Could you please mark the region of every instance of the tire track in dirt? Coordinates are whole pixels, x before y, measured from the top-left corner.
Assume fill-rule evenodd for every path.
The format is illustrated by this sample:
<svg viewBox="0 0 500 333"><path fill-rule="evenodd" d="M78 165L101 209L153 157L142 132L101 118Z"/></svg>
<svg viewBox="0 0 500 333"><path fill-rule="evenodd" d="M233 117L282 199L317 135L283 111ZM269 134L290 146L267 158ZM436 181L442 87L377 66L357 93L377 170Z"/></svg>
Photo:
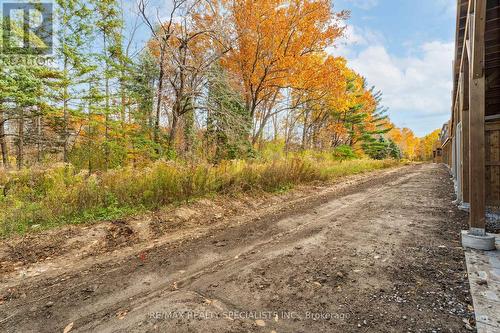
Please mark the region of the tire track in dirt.
<svg viewBox="0 0 500 333"><path fill-rule="evenodd" d="M318 331L331 332L333 326L344 332L357 331L359 325L370 327L372 313L365 313L367 324L354 317L371 302L384 302L370 298L380 289L389 290L395 283L391 268L397 265L406 237L414 237L413 226L420 216L404 221L411 205L407 191L427 185L436 176L434 166L413 166L368 177L360 182L296 200L287 205L241 218L238 223L216 225L191 238L158 245L144 252L145 260L134 256L95 265L89 269L46 281L40 278L16 287L26 290L26 296L14 299L0 306L1 314L11 314L0 326L5 332L51 332L61 330L70 322L74 323L73 331L112 332L140 332L147 331L178 332L198 331L211 332L243 332L254 331L271 332L310 332L311 325ZM312 321L294 320L264 321L265 327L251 319L186 320L186 318L164 319L150 318L151 313L171 310L205 312L264 310L333 311L349 314L350 319L341 321ZM425 196L436 196L435 186L431 184L412 199L427 205L435 204ZM392 302L383 306L397 310L398 305ZM381 327L391 328L391 321L384 320Z"/></svg>

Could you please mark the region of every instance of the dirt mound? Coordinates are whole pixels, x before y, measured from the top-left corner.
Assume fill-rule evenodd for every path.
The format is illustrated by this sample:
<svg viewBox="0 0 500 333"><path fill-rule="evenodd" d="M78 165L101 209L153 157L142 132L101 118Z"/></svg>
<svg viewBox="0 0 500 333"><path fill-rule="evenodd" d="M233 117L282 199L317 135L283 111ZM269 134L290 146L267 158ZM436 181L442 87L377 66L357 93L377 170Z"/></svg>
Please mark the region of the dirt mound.
<svg viewBox="0 0 500 333"><path fill-rule="evenodd" d="M127 221L121 220L113 221L106 230L107 232L105 237L106 241L106 247L108 251L116 249L121 247L128 246L132 245L138 241L135 231L129 225Z"/></svg>
<svg viewBox="0 0 500 333"><path fill-rule="evenodd" d="M28 235L5 241L0 247L0 273L10 272L18 267L46 260L48 260L79 247L83 244L73 239L81 233L78 228L67 227L67 228L46 233Z"/></svg>

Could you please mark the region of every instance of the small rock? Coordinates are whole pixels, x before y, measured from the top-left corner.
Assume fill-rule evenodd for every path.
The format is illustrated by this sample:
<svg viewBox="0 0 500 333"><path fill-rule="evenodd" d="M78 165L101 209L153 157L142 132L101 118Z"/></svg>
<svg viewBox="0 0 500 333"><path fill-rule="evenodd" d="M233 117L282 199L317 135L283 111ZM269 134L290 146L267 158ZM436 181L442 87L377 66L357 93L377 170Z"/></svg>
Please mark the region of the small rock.
<svg viewBox="0 0 500 333"><path fill-rule="evenodd" d="M46 303L46 307L52 307L54 304L54 302L50 301Z"/></svg>
<svg viewBox="0 0 500 333"><path fill-rule="evenodd" d="M70 323L64 328L63 333L67 333L71 331L73 327L74 323L72 322Z"/></svg>
<svg viewBox="0 0 500 333"><path fill-rule="evenodd" d="M464 323L467 330L469 330L473 331L474 329L467 318L463 318L462 320Z"/></svg>
<svg viewBox="0 0 500 333"><path fill-rule="evenodd" d="M128 312L127 310L122 310L124 311L118 311L120 312L116 313L116 315L119 320L123 320L126 316Z"/></svg>
<svg viewBox="0 0 500 333"><path fill-rule="evenodd" d="M261 327L265 327L266 325L264 321L262 320L255 320L256 325Z"/></svg>

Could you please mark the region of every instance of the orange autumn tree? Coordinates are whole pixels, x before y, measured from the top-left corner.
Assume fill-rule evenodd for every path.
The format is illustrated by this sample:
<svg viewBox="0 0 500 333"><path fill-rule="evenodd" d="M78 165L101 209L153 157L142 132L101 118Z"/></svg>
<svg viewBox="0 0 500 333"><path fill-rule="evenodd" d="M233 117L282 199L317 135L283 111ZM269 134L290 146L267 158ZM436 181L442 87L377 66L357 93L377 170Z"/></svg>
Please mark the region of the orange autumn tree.
<svg viewBox="0 0 500 333"><path fill-rule="evenodd" d="M433 157L433 151L436 144L439 140L439 136L441 131L440 129L437 129L425 136L419 140L419 144L417 148L417 153L418 159L425 161L430 161Z"/></svg>
<svg viewBox="0 0 500 333"><path fill-rule="evenodd" d="M372 142L388 129L381 114L377 93L368 88L364 78L350 69L345 59L327 54L326 48L333 45L343 32L342 22L347 16L346 12L333 12L331 1L319 0L298 0L290 2L275 0L239 0L231 1L222 0L210 2L210 8L204 8L204 2L195 2L188 15L166 23L169 27L161 29L169 32L169 41L161 49L158 39L152 39L149 46L152 53L159 59L164 54L162 65L164 72L163 104L167 110L169 133L169 149L183 147L182 151L187 153L191 149L195 124L193 119L205 119L204 114L213 114L212 106L203 105L206 92L202 87L210 81L209 68L221 66L220 75L227 78L225 91L234 90L236 103L240 96L243 114L248 114L248 122L243 137L247 137L254 148L261 149L268 139L283 145L286 151L293 148L325 150L345 145L362 153L368 141ZM209 60L213 54L210 50L215 50L216 61ZM183 131L184 135L175 136L176 131ZM202 133L198 131L198 138L203 138Z"/></svg>
<svg viewBox="0 0 500 333"><path fill-rule="evenodd" d="M343 141L343 144L359 149L362 142L367 132L375 131L376 127L374 115L377 107L377 102L372 92L366 88L366 83L365 79L353 71L349 69L347 79L347 86L344 101L344 105L339 114L339 122L343 124L347 131L347 134Z"/></svg>
<svg viewBox="0 0 500 333"><path fill-rule="evenodd" d="M342 35L343 29L340 23L347 16L346 12L336 13L332 11L332 2L327 0L295 0L291 1L277 0L235 0L226 4L231 21L233 32L236 39L235 47L227 55L223 60L223 65L227 70L238 78L241 83L241 90L247 111L253 119L261 122L261 127L266 126L266 112L260 108L270 108L269 101L273 102L278 99L281 89L289 87L301 64L309 57L323 51ZM259 133L254 132L253 142L255 142Z"/></svg>
<svg viewBox="0 0 500 333"><path fill-rule="evenodd" d="M401 150L406 159L413 160L428 161L432 159L433 154L433 150L439 140L440 130L438 129L421 138L416 136L410 128L398 128L394 126L388 134L388 138L396 143Z"/></svg>
<svg viewBox="0 0 500 333"><path fill-rule="evenodd" d="M301 146L304 147L326 148L331 146L332 135L331 134L333 118L337 111L344 107L346 88L347 85L346 76L348 72L345 59L324 54L319 53L315 56L310 56L299 67L295 76L290 80L292 88L291 94L292 106L294 107L288 115L292 117L293 125L300 125L302 132Z"/></svg>
<svg viewBox="0 0 500 333"><path fill-rule="evenodd" d="M180 8L178 13L180 16L167 20L158 29L158 36L162 32L168 32L168 37L166 41L156 38L151 39L148 44L151 53L156 57L162 70L164 83L161 93L166 95L162 101L168 110L169 132L167 139L169 148L174 150L178 141L182 141L184 150L188 152L191 148L194 132L195 113L198 106L195 101L203 95L208 74L213 65L231 48L219 9L210 2L194 1L185 1ZM183 125L183 138L179 137L180 125Z"/></svg>
<svg viewBox="0 0 500 333"><path fill-rule="evenodd" d="M294 110L299 116L302 132L301 148L329 149L342 145L347 145L359 151L370 141L371 142L379 135L386 133L391 128L387 123L384 108L380 106L381 94L373 89L367 89L365 79L348 68L345 59L325 55L309 70L301 70L294 79L303 82L302 86L309 87L304 93L309 97L313 96L304 107Z"/></svg>
<svg viewBox="0 0 500 333"><path fill-rule="evenodd" d="M415 136L412 130L408 128L404 128L400 129L401 128L394 127L388 134L389 138L397 144L403 154L403 157L410 160L416 160L418 153L417 149L419 145L419 138Z"/></svg>
<svg viewBox="0 0 500 333"><path fill-rule="evenodd" d="M336 57L328 56L325 60L317 74L316 80L321 87L320 91L324 94L321 105L322 110L317 117L313 118L316 123L313 127L312 139L315 148L327 149L336 146L336 139L341 136L347 133L345 126L339 126L338 119L339 112L348 108L348 78L352 71L347 68L347 63L345 59L341 57Z"/></svg>

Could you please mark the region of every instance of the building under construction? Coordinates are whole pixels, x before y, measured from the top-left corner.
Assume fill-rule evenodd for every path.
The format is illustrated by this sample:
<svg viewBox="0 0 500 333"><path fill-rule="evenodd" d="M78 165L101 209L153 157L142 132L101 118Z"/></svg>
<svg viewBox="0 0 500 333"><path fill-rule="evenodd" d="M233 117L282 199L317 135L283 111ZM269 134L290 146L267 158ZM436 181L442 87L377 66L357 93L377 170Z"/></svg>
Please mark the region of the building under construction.
<svg viewBox="0 0 500 333"><path fill-rule="evenodd" d="M444 125L441 135L441 147L434 152L437 159L449 165L455 181L458 201L462 206L470 208L470 235L483 236L485 232L485 209L497 210L500 206L500 0L458 0L455 55L453 66L453 74L454 80L450 121Z"/></svg>

